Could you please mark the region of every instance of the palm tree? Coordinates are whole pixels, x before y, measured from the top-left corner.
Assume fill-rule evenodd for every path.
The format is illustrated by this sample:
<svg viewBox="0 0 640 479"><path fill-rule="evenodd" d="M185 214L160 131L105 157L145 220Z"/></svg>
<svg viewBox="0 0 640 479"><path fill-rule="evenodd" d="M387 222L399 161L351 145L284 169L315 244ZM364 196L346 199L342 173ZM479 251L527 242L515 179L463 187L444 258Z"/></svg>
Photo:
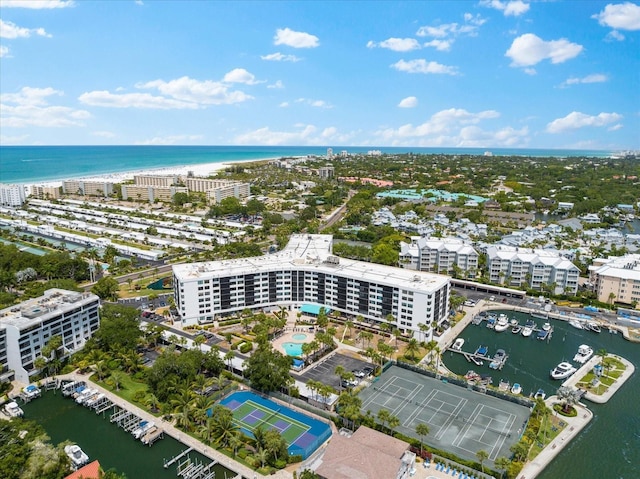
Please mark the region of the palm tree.
<svg viewBox="0 0 640 479"><path fill-rule="evenodd" d="M420 437L420 454L422 458L422 454L423 440L424 436L428 435L430 431L430 430L427 424L423 423L418 423L416 426L415 430L416 434Z"/></svg>
<svg viewBox="0 0 640 479"><path fill-rule="evenodd" d="M395 338L395 349L397 352L398 348L398 340L402 335L401 331L397 328L394 328L392 332L392 333Z"/></svg>
<svg viewBox="0 0 640 479"><path fill-rule="evenodd" d="M214 427L215 443L223 447L228 447L230 444L231 438L235 435L238 430L238 428L234 422L232 412L227 408L217 404L213 409L212 416L214 419Z"/></svg>
<svg viewBox="0 0 640 479"><path fill-rule="evenodd" d="M369 347L370 343L374 336L375 335L371 332L367 331L362 331L360 334L361 338L367 342L367 347Z"/></svg>
<svg viewBox="0 0 640 479"><path fill-rule="evenodd" d="M226 362L227 360L227 366L230 372L231 370L232 372L232 361L235 357L235 353L234 355L233 351L230 350L225 354L224 358Z"/></svg>
<svg viewBox="0 0 640 479"><path fill-rule="evenodd" d="M261 467L265 468L264 467L265 463L268 459L269 453L265 448L259 448L255 453L255 458L261 463Z"/></svg>
<svg viewBox="0 0 640 479"><path fill-rule="evenodd" d="M159 408L160 402L156 395L152 393L151 393L145 398L145 403L149 408L152 412L156 412Z"/></svg>
<svg viewBox="0 0 640 479"><path fill-rule="evenodd" d="M426 333L430 328L426 323L419 323L418 326L422 336L422 342L423 340L424 342Z"/></svg>
<svg viewBox="0 0 640 479"><path fill-rule="evenodd" d="M205 334L200 334L193 339L193 343L197 346L200 351L202 350L202 343L203 345L206 341L206 337L203 335Z"/></svg>
<svg viewBox="0 0 640 479"><path fill-rule="evenodd" d="M177 418L177 425L184 428L185 430L189 430L191 426L192 406L193 394L190 389L185 387L180 391L178 393L170 402L173 408L173 412Z"/></svg>
<svg viewBox="0 0 640 479"><path fill-rule="evenodd" d="M602 349L597 350L596 355L600 357L601 359L600 364L602 365L604 364L604 360L607 356L608 353L606 349L602 348Z"/></svg>
<svg viewBox="0 0 640 479"><path fill-rule="evenodd" d="M391 413L387 410L383 408L382 408L378 411L377 416L378 420L380 421L384 429L385 427L386 429L386 424L388 423L391 416Z"/></svg>
<svg viewBox="0 0 640 479"><path fill-rule="evenodd" d="M95 364L95 369L99 379L101 382L109 373L109 369L106 364L104 360L100 361Z"/></svg>
<svg viewBox="0 0 640 479"><path fill-rule="evenodd" d="M243 443L241 436L240 430L236 430L229 438L229 446L232 450L233 452L233 456L235 457L238 449Z"/></svg>
<svg viewBox="0 0 640 479"><path fill-rule="evenodd" d="M120 387L122 384L123 378L123 374L119 371L114 371L111 376L112 379L117 391L119 391Z"/></svg>
<svg viewBox="0 0 640 479"><path fill-rule="evenodd" d="M412 359L412 360L415 359L415 354L419 352L420 348L419 343L415 338L411 338L407 344L406 351L406 355Z"/></svg>
<svg viewBox="0 0 640 479"><path fill-rule="evenodd" d="M346 372L345 368L341 365L339 365L335 368L334 372L338 377L340 385L342 385L342 381Z"/></svg>
<svg viewBox="0 0 640 479"><path fill-rule="evenodd" d="M511 464L511 460L503 456L497 458L494 462L495 465L498 470L502 471L501 477L504 477L504 474Z"/></svg>
<svg viewBox="0 0 640 479"><path fill-rule="evenodd" d="M388 419L388 424L389 428L391 431L391 436L393 436L393 433L396 427L400 425L400 419L396 416L394 415L390 415Z"/></svg>
<svg viewBox="0 0 640 479"><path fill-rule="evenodd" d="M488 459L489 455L486 451L482 450L480 450L476 452L476 456L480 463L482 472L484 473L483 464L486 459Z"/></svg>

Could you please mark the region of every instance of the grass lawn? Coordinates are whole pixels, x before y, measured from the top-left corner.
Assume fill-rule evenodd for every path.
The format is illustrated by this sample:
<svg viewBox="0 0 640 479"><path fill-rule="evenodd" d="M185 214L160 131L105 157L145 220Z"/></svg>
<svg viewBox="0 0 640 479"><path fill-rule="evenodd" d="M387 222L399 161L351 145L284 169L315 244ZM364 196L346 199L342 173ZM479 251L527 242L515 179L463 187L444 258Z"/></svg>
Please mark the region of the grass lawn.
<svg viewBox="0 0 640 479"><path fill-rule="evenodd" d="M118 390L114 387L112 382L107 378L103 381L99 381L97 374L91 375L91 380L95 382L111 392L131 403L135 404L144 408L145 407L133 399L135 394L139 391L143 391L146 395L148 389L146 384L134 380L128 375L122 372L121 377L121 382Z"/></svg>
<svg viewBox="0 0 640 479"><path fill-rule="evenodd" d="M535 442L530 449L528 459L531 460L537 456L545 446L551 442L554 438L560 434L566 425L566 423L559 418L554 416L551 416L546 419L543 429L542 426ZM560 422L565 425L561 427Z"/></svg>

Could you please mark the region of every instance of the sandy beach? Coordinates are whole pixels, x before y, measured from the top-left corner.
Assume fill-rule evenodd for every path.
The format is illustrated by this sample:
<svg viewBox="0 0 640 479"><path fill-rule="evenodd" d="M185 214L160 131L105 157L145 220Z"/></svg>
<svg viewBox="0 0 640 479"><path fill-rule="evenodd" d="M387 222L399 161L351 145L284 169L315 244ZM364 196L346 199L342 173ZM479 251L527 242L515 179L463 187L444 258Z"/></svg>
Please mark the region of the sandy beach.
<svg viewBox="0 0 640 479"><path fill-rule="evenodd" d="M275 160L272 158L266 158L264 159L253 159L228 162L221 162L162 167L120 172L108 173L97 175L81 177L72 177L64 179L24 183L24 185L30 193L32 186L41 186L58 187L62 186L63 181L69 180L86 181L94 181L118 183L131 180L137 175L149 175L166 176L171 175L186 176L190 173L196 177L206 177L214 175L219 171L231 166L246 163L252 163Z"/></svg>

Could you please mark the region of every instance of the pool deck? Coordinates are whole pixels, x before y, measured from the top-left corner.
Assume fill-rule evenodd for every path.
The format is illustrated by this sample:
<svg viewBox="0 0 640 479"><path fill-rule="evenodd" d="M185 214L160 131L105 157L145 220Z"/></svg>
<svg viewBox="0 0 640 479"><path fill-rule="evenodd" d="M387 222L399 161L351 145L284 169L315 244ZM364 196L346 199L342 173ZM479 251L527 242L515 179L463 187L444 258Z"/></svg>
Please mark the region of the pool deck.
<svg viewBox="0 0 640 479"><path fill-rule="evenodd" d="M310 326L304 326L300 327L287 327L285 333L276 339L272 341L274 349L280 352L285 355L287 355L287 352L282 345L285 343L293 342L296 343L310 343L315 339L315 335ZM294 336L299 334L306 334L308 337L304 340L294 338Z"/></svg>

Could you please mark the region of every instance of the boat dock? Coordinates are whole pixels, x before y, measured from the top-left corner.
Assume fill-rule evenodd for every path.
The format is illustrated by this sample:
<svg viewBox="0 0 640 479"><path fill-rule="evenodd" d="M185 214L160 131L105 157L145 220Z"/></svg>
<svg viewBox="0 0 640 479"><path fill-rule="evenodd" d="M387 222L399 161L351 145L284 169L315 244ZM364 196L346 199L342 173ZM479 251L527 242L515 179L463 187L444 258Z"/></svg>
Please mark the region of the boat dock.
<svg viewBox="0 0 640 479"><path fill-rule="evenodd" d="M154 426L141 437L141 442L145 445L151 446L155 442L160 439L164 438L164 431L160 428Z"/></svg>
<svg viewBox="0 0 640 479"><path fill-rule="evenodd" d="M193 449L194 448L190 447L168 461L164 460L164 462L163 467L166 469L179 460L183 457L189 454Z"/></svg>
<svg viewBox="0 0 640 479"><path fill-rule="evenodd" d="M215 478L215 473L210 469L218 463L215 460L206 466L203 464L196 461L192 462L188 456L184 461L178 464L177 469L177 475L185 479L211 479Z"/></svg>
<svg viewBox="0 0 640 479"><path fill-rule="evenodd" d="M494 360L494 357L483 355L477 353L454 349L450 347L446 350L460 354L461 354L466 358L468 362L473 362L477 365L480 365L472 359L475 359L482 361L487 361L491 364ZM504 366L509 356L506 353L498 362L497 367L491 369L496 369L501 370Z"/></svg>

